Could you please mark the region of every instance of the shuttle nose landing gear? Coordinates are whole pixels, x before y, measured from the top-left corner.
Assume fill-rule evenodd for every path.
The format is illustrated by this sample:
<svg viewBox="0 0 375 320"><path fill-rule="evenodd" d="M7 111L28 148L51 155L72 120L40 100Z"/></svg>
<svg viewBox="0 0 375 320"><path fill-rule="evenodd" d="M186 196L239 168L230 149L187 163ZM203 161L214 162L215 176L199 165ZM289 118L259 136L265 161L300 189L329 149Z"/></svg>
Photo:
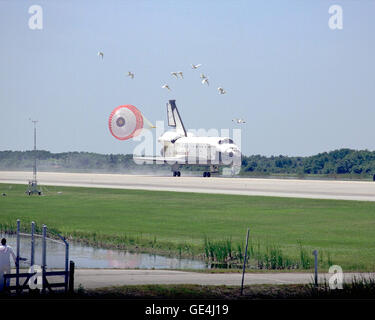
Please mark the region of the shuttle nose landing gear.
<svg viewBox="0 0 375 320"><path fill-rule="evenodd" d="M203 177L211 177L211 174L218 174L219 172L219 166L217 165L212 165L211 163L210 167L210 171L203 172Z"/></svg>

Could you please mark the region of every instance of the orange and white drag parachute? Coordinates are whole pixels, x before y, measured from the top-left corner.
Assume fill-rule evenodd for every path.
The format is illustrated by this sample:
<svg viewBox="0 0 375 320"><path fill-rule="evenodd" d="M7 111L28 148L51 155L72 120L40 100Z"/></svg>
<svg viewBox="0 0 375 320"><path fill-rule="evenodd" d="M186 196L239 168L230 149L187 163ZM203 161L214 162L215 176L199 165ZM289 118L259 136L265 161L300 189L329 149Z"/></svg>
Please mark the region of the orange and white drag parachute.
<svg viewBox="0 0 375 320"><path fill-rule="evenodd" d="M116 139L121 140L127 140L137 136L141 132L145 125L154 128L154 127L142 114L135 106L131 105L122 105L114 109L110 115L109 120L109 129L111 133Z"/></svg>

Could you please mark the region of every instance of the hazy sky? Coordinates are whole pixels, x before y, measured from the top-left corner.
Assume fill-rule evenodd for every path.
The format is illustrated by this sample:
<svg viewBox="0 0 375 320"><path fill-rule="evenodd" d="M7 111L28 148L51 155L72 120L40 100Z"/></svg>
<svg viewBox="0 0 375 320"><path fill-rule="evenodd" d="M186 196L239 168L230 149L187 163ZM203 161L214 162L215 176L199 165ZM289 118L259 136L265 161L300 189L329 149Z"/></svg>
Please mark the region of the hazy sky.
<svg viewBox="0 0 375 320"><path fill-rule="evenodd" d="M108 116L114 108L123 104L134 104L152 121L166 120L166 101L175 98L186 128L234 128L232 117L243 117L248 121L242 128L242 150L244 154L282 155L309 155L338 148L375 149L375 0L330 1L326 0L266 1L197 1L141 1L76 1L0 0L0 150L29 150L33 147L32 124L29 117L38 119L38 148L54 152L83 151L106 153L131 153L136 144L132 141L118 141L111 136L108 129ZM329 16L328 9L332 4L340 4L343 10L343 30L331 30L328 25ZM43 8L43 30L29 29L29 7L36 4ZM185 80L176 80L169 74L173 71L184 71ZM201 71L209 77L210 87L202 85L199 78ZM227 95L218 95L217 86L226 88ZM171 93L160 87L167 82L172 88ZM199 70L191 70L191 63L203 65ZM128 71L136 72L134 81L126 76ZM97 54L98 50L105 52L103 61Z"/></svg>

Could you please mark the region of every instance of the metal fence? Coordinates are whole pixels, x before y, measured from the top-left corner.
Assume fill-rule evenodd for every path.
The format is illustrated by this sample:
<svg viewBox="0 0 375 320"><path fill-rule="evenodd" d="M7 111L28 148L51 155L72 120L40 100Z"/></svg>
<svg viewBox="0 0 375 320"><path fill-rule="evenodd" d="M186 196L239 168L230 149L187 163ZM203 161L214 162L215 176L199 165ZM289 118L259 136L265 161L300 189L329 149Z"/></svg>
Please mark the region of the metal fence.
<svg viewBox="0 0 375 320"><path fill-rule="evenodd" d="M4 291L10 292L14 291L18 294L23 292L25 290L32 290L39 289L43 294L48 290L53 293L53 288L63 288L65 292L73 292L74 288L74 262L69 260L69 244L64 237L57 233L54 234L59 240L53 238L47 237L47 226L43 224L41 236L35 232L35 223L31 222L31 233L29 234L20 232L21 229L20 220L17 221L16 264L16 273L4 274ZM65 246L64 269L63 271L47 271L47 258L48 254L47 249L47 241L56 243ZM20 256L21 244L21 236L30 237L30 267L28 272L20 272L20 263L29 259ZM41 263L40 267L35 263L36 259L35 251L36 238L42 238ZM64 277L63 281L57 282L53 281L57 277ZM11 285L12 279L15 279L15 284Z"/></svg>

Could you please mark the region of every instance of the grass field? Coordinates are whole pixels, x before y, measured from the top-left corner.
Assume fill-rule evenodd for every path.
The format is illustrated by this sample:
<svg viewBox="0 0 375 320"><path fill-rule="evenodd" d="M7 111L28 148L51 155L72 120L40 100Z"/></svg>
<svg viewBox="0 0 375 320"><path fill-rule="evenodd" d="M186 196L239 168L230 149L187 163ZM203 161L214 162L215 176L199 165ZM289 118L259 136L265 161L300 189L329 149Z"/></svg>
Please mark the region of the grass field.
<svg viewBox="0 0 375 320"><path fill-rule="evenodd" d="M44 224L66 236L100 245L142 249L146 251L167 252L198 255L205 252L204 241L208 239L212 244L229 243L233 250L244 244L247 227L251 230L251 245L255 251L260 246L266 254L271 247L282 251L283 258L300 259L302 253L310 257L313 249L319 250L324 268L333 263L341 266L344 270L375 271L375 202L306 199L229 195L108 189L66 187L48 187L48 191L41 197L24 195L25 186L19 185L0 184L0 193L5 192L7 196L0 197L0 224L3 229L14 229L16 219L21 219L24 226L34 220L39 227Z"/></svg>

